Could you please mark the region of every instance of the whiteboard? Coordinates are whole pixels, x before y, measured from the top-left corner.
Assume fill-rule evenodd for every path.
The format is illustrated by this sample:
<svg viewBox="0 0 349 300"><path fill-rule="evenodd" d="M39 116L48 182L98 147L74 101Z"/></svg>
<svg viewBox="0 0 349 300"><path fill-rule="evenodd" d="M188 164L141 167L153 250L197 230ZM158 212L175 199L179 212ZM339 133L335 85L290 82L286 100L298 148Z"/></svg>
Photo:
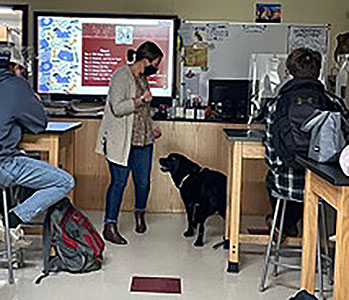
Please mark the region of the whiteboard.
<svg viewBox="0 0 349 300"><path fill-rule="evenodd" d="M287 45L285 42L285 31L283 27L279 26L268 26L263 34L257 34L245 33L241 26L234 26L230 26L230 32L229 39L223 41L215 42L216 47L209 52L209 74L214 78L229 79L248 78L249 74L249 63L251 54L256 52L267 53L285 53L287 50Z"/></svg>
<svg viewBox="0 0 349 300"><path fill-rule="evenodd" d="M207 69L199 67L189 67L184 65L182 58L181 71L181 98L188 98L187 91L189 86L191 86L190 92L196 94L201 97L204 103L208 102L208 80L213 79L247 79L251 78L250 69L251 56L256 53L273 54L286 54L296 47L308 47L321 52L324 58L324 63L323 70L326 71L327 67L327 63L326 59L329 49L329 36L330 28L328 24L296 24L284 23L272 24L250 23L224 23L187 21L181 24L179 33L181 40L182 46L189 46L198 43L208 48L207 61ZM188 78L185 74L187 75L189 68L197 77Z"/></svg>

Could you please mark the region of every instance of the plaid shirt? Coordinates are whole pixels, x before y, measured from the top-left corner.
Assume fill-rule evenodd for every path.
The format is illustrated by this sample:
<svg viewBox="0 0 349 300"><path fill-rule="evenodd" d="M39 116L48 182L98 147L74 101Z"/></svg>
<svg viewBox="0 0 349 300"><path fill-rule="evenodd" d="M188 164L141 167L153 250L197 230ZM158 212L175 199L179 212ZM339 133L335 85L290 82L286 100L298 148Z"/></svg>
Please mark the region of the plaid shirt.
<svg viewBox="0 0 349 300"><path fill-rule="evenodd" d="M265 161L269 168L267 179L267 183L272 192L293 200L303 200L305 180L305 169L295 169L291 167L287 167L281 159L275 152L275 148L273 144L273 135L271 131L271 128L275 120L275 114L277 103L280 99L282 102L282 97L276 97L275 99L270 101L266 106L265 123L266 134L264 142L265 150Z"/></svg>

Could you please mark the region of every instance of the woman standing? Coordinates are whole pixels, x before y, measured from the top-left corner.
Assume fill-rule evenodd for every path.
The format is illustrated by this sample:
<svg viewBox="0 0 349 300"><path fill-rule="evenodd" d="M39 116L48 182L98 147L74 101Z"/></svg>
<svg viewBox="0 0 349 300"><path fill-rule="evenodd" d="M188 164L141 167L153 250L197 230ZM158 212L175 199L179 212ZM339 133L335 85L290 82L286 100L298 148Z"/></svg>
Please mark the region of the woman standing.
<svg viewBox="0 0 349 300"><path fill-rule="evenodd" d="M99 131L96 149L97 153L104 154L108 162L111 178L107 193L103 235L106 240L116 244L128 244L118 231L117 225L119 212L124 190L131 170L135 189L135 205L134 210L136 222L136 233L142 233L146 231L144 216L150 189L150 177L152 161L154 139L162 134L158 131L153 131L150 104L152 98L146 77L156 73L163 56L161 49L154 43L148 41L140 45L137 51L128 50L128 60L134 64L123 66L116 70L111 79L104 115Z"/></svg>

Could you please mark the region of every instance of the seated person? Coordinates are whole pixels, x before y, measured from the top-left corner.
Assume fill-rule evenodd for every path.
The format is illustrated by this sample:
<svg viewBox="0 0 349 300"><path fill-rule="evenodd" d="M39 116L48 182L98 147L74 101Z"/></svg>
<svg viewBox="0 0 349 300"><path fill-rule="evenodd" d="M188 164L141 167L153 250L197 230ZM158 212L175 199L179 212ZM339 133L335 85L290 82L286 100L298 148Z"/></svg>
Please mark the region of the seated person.
<svg viewBox="0 0 349 300"><path fill-rule="evenodd" d="M31 133L36 134L45 130L47 123L47 119L42 105L27 81L20 75L24 70L24 66L25 62L20 52L15 47L0 49L0 93L1 97L0 106L0 185L7 186L21 186L30 188L36 190L34 194L22 203L10 210L9 215L9 227L15 228L20 224L31 221L34 217L65 197L74 188L74 180L72 176L66 172L49 164L39 160L31 159L21 152L18 147L22 137L22 131L26 130ZM0 224L0 240L4 240L4 229L2 224ZM18 238L18 233L12 228L11 233L12 240Z"/></svg>
<svg viewBox="0 0 349 300"><path fill-rule="evenodd" d="M305 133L300 130L302 123L313 113L315 109L326 110L335 110L334 103L328 98L324 92L324 86L318 79L321 70L322 58L320 53L304 48L292 51L286 60L286 67L293 78L284 84L279 91L278 96L267 103L265 115L266 137L264 142L265 148L265 158L268 168L269 168L266 181L272 207L274 211L277 200L276 195L289 199L303 201L304 188L305 182L305 169L299 166L295 161L296 155L306 157L308 152L310 135ZM297 225L303 214L303 205L300 203L289 201L286 208L284 224L284 234L290 236L298 236Z"/></svg>

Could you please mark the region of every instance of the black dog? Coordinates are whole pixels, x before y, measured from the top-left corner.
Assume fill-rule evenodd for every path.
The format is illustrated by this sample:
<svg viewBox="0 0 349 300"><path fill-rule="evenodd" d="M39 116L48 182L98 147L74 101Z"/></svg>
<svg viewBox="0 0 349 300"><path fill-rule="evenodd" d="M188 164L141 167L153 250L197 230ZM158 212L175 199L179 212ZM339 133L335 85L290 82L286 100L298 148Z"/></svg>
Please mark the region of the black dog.
<svg viewBox="0 0 349 300"><path fill-rule="evenodd" d="M188 220L188 228L184 235L186 237L194 236L194 230L199 224L199 232L194 246L203 246L204 224L207 218L218 211L219 215L225 218L227 191L227 177L222 173L201 167L184 156L176 153L170 153L167 158L159 158L160 167L163 172L169 172L176 186L180 191L186 209Z"/></svg>

